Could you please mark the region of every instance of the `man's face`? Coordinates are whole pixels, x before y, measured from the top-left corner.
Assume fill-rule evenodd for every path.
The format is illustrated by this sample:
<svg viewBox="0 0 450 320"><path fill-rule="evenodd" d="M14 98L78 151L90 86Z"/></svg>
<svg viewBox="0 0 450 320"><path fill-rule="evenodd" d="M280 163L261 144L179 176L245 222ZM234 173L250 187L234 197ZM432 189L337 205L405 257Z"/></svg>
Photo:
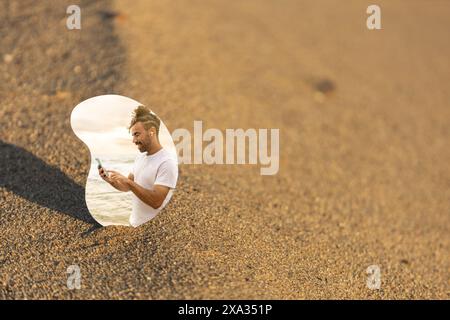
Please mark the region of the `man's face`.
<svg viewBox="0 0 450 320"><path fill-rule="evenodd" d="M141 122L138 122L130 128L131 133L133 138L133 143L136 144L140 152L144 152L148 150L150 150L151 143L151 137L152 131L150 130L146 130Z"/></svg>

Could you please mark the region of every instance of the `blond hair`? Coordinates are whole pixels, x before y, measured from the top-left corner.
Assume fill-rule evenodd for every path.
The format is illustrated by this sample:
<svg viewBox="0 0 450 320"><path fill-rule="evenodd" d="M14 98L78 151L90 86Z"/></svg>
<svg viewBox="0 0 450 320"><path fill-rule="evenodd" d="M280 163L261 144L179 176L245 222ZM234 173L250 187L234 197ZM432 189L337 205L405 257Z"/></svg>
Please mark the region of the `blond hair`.
<svg viewBox="0 0 450 320"><path fill-rule="evenodd" d="M133 115L128 129L130 130L132 126L134 126L137 122L141 122L146 130L151 129L149 128L153 127L157 130L156 131L157 136L159 134L160 120L156 115L149 110L149 109L142 105L140 105L133 111Z"/></svg>

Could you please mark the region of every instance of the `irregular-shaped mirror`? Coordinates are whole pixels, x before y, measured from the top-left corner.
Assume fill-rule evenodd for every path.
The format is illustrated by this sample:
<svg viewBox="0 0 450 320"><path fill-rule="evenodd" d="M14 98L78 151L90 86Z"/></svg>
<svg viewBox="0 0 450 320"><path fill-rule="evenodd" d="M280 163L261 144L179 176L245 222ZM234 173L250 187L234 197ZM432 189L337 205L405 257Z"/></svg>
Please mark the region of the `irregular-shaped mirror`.
<svg viewBox="0 0 450 320"><path fill-rule="evenodd" d="M176 150L170 133L165 125L153 111L133 99L117 95L102 95L85 100L74 108L71 115L71 125L74 132L89 148L91 160L90 171L87 179L85 196L87 206L94 219L104 226L111 225L123 225L136 227L154 218L169 202L175 189L178 176L178 166Z"/></svg>

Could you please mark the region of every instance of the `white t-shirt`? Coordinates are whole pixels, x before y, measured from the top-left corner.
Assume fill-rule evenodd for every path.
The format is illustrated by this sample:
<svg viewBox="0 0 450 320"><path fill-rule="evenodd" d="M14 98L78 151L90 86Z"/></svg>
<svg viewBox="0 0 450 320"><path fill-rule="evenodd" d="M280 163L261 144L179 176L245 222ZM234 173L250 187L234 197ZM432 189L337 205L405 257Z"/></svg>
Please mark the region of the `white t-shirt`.
<svg viewBox="0 0 450 320"><path fill-rule="evenodd" d="M151 189L155 185L160 185L169 187L170 189L165 199L160 207L155 209L141 201L133 192L132 195L132 212L130 216L130 223L134 228L154 218L165 206L171 198L177 182L178 174L178 166L175 156L163 148L157 152L148 156L146 152L140 154L136 157L133 169L134 181L145 189Z"/></svg>

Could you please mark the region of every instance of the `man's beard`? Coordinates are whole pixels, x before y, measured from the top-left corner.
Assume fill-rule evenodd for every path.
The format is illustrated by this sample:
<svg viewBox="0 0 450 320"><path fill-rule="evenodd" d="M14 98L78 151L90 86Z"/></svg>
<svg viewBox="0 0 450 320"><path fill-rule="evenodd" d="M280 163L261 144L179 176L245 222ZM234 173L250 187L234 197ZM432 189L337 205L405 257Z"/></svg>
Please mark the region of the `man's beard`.
<svg viewBox="0 0 450 320"><path fill-rule="evenodd" d="M150 148L151 142L150 142L147 144L141 143L137 145L140 152L142 153L148 151Z"/></svg>

